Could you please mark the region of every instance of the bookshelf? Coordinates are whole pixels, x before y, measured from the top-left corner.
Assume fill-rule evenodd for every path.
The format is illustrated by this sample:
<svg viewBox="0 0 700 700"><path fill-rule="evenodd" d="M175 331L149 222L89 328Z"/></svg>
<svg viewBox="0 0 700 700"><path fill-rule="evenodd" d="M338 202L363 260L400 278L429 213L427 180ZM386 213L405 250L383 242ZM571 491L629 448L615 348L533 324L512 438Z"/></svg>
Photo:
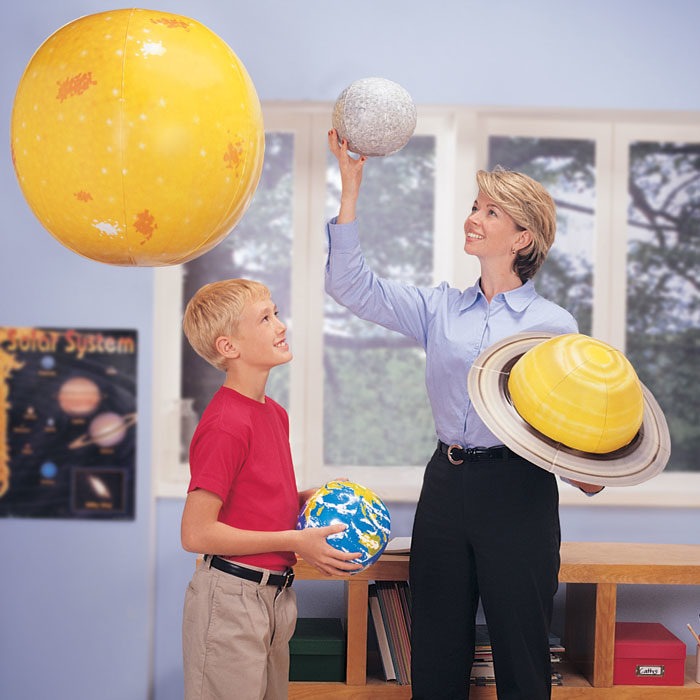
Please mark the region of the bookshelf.
<svg viewBox="0 0 700 700"><path fill-rule="evenodd" d="M612 686L617 584L700 585L700 545L675 545L575 542L564 542L561 548L560 582L566 583L564 642L568 658L562 668L564 685L553 687L552 700L700 700L700 684L695 682L695 656L687 658L685 686L667 687L637 686ZM347 658L346 683L291 682L289 688L289 700L344 700L407 699L411 698L411 688L367 676L367 611L369 582L379 580L408 580L408 556L384 555L374 566L353 576L327 577L301 560L294 569L299 580L342 580L346 581L347 615ZM496 700L495 687L471 687L471 700Z"/></svg>

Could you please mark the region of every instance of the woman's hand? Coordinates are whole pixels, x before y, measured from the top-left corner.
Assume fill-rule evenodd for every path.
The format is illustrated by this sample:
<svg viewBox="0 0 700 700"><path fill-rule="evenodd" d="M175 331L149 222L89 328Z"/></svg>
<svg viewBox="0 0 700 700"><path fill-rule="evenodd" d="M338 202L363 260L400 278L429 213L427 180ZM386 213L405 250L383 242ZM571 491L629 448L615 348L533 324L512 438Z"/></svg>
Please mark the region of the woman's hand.
<svg viewBox="0 0 700 700"><path fill-rule="evenodd" d="M341 191L340 210L336 222L340 224L353 222L356 216L356 205L362 179L363 168L366 161L366 157L353 158L349 153L347 139L339 142L337 132L334 128L328 131L328 139L330 150L338 161L341 178Z"/></svg>
<svg viewBox="0 0 700 700"><path fill-rule="evenodd" d="M312 489L307 489L303 491L298 492L299 508L303 508L308 501L316 492L319 488L310 488Z"/></svg>
<svg viewBox="0 0 700 700"><path fill-rule="evenodd" d="M591 495L596 494L600 492L604 489L604 486L573 480L569 480L571 484L577 487L586 493Z"/></svg>

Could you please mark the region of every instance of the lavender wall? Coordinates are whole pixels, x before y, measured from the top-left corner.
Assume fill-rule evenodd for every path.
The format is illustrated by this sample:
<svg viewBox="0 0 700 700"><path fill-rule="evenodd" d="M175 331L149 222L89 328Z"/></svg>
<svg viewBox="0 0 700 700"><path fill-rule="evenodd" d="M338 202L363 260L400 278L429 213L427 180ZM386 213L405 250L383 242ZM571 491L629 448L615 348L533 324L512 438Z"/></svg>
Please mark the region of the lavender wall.
<svg viewBox="0 0 700 700"><path fill-rule="evenodd" d="M139 420L137 511L133 523L102 523L6 519L0 522L0 697L10 700L91 700L97 696L105 700L177 700L182 694L179 646L180 602L194 562L179 548L178 533L182 501L154 501L151 497L150 455L153 273L148 269L117 269L87 261L67 251L42 229L27 207L14 179L7 136L0 144L0 199L5 223L0 254L0 324L135 328L139 334L138 414ZM700 5L694 0L670 0L666 4L636 0L590 0L586 3L452 0L430 4L407 0L320 1L220 0L154 2L146 6L192 16L226 39L247 66L262 100L332 100L353 79L373 75L388 77L407 87L417 103L670 110L700 110L698 85ZM82 15L128 6L115 2L26 0L5 5L0 25L2 132L9 136L10 111L17 83L31 55L54 30ZM592 508L563 508L562 517L565 539L696 543L700 525L698 514L689 510ZM698 588L621 590L620 616L631 620L653 609L679 636L700 605ZM341 591L332 585L302 582L298 589L302 616L340 614ZM396 535L410 534L413 504L392 506Z"/></svg>

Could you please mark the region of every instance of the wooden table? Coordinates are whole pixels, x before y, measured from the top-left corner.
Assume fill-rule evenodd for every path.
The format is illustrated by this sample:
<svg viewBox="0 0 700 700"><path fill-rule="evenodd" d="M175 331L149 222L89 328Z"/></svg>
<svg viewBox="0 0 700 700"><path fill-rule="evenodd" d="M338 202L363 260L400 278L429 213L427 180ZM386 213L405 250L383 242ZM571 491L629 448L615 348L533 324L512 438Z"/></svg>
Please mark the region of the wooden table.
<svg viewBox="0 0 700 700"><path fill-rule="evenodd" d="M618 584L700 585L700 545L673 545L584 542L563 542L561 548L560 582L566 583L566 613L564 639L568 661L563 667L564 685L553 688L553 699L642 700L700 699L700 685L694 682L694 657L688 657L685 686L672 687L613 686L614 636ZM400 555L384 555L376 564L364 571L351 576L327 577L301 560L295 569L299 580L345 580L347 589L347 664L346 683L320 683L298 682L290 683L290 700L340 699L411 698L411 687L367 677L367 615L369 582L379 580L407 580L409 557ZM496 697L494 688L473 688L470 697L478 700Z"/></svg>

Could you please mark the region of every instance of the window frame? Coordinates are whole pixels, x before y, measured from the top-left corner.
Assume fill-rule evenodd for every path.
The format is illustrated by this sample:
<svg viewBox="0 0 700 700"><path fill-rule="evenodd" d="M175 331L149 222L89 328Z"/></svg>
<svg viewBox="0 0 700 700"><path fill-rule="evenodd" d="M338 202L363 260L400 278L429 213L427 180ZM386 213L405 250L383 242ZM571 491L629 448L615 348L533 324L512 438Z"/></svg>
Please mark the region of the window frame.
<svg viewBox="0 0 700 700"><path fill-rule="evenodd" d="M596 202L594 254L593 336L624 350L625 326L626 225L627 199L627 147L632 140L700 140L697 114L623 113L602 111L522 110L419 105L416 134L432 134L436 137L434 283L444 280L460 288L472 285L478 274L478 261L463 255L463 223L475 190L474 173L487 162L488 139L491 135L594 140L596 147ZM324 466L323 458L323 381L318 380L318 368L323 366L323 273L326 253L325 224L327 134L333 103L303 102L263 102L265 130L292 132L295 138L291 304L290 315L294 328L294 359L290 367L290 442L300 489L314 487L340 475L370 486L387 501L416 501L419 495L424 466ZM179 460L179 406L181 347L182 265L154 270L153 488L155 497L185 497L189 468ZM567 505L700 507L700 472L666 472L634 488L609 488L591 499L565 483L560 488L560 502Z"/></svg>

